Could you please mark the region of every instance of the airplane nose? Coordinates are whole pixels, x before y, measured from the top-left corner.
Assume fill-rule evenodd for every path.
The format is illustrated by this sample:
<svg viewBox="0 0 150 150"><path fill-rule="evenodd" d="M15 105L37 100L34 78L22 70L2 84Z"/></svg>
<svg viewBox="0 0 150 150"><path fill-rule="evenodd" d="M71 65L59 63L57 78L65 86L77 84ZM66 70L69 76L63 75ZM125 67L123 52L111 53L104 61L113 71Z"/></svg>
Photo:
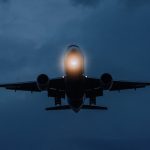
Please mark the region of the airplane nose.
<svg viewBox="0 0 150 150"><path fill-rule="evenodd" d="M77 45L69 45L67 49L71 49L74 48L79 49L81 48Z"/></svg>
<svg viewBox="0 0 150 150"><path fill-rule="evenodd" d="M64 65L66 74L70 76L76 76L82 74L83 74L84 66L84 59L83 55L80 50L76 47L70 47L68 52L66 54L64 58Z"/></svg>

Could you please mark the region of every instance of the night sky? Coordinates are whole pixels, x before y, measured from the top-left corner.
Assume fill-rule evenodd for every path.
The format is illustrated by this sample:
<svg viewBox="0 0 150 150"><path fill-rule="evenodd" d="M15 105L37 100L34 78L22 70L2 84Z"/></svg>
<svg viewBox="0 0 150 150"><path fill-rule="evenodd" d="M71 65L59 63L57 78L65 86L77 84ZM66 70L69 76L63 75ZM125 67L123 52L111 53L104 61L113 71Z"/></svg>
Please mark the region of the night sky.
<svg viewBox="0 0 150 150"><path fill-rule="evenodd" d="M58 77L63 75L60 61L66 47L70 44L76 44L80 46L85 54L87 62L86 73L88 76L100 78L101 74L107 72L111 73L114 80L145 81L150 81L150 0L0 0L0 83L18 82L35 80L40 73L48 74L50 78ZM47 93L14 92L0 89L0 150L8 150L12 149L17 150L75 150L125 150L129 149L136 150L150 150L150 88L136 90L129 90L120 92L105 92L103 97L97 99L98 104L108 106L109 111L92 111L82 110L77 114L70 110L45 112L44 108L53 105L53 99L47 97ZM63 103L67 103L64 99Z"/></svg>

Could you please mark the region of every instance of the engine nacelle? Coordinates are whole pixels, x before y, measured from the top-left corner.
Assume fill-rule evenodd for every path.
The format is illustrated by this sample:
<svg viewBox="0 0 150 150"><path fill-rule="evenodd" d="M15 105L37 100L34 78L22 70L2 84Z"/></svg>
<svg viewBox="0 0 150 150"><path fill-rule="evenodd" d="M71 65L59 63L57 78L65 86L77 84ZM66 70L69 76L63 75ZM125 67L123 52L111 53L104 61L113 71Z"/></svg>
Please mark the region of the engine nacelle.
<svg viewBox="0 0 150 150"><path fill-rule="evenodd" d="M103 85L103 88L106 90L108 90L112 84L113 80L112 76L110 74L106 73L104 73L101 77L100 79Z"/></svg>
<svg viewBox="0 0 150 150"><path fill-rule="evenodd" d="M40 90L44 90L48 89L49 85L49 77L48 76L44 74L40 74L37 78L37 85Z"/></svg>

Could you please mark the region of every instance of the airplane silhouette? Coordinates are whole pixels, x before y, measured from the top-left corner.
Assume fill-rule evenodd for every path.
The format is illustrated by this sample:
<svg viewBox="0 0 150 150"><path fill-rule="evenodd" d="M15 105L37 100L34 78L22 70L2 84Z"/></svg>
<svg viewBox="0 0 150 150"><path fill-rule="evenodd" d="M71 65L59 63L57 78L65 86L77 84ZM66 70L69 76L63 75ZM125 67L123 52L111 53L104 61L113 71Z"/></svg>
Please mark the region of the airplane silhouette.
<svg viewBox="0 0 150 150"><path fill-rule="evenodd" d="M115 81L109 73L106 73L102 74L100 78L92 78L85 76L84 71L84 59L83 55L79 46L75 45L71 45L67 47L67 52L64 59L64 65L65 75L61 77L57 78L51 79L46 75L45 74L41 74L37 77L36 81L26 82L7 84L0 84L0 87L7 88L5 89L13 90L18 91L16 90L27 91L36 92L47 91L48 95L48 97L53 97L55 101L55 106L46 108L47 112L49 110L62 110L71 109L76 112L79 112L81 108L82 109L103 110L107 110L107 107L101 106L97 106L96 103L96 97L101 96L103 96L103 91L105 90L114 91L118 90L118 91L122 90L131 89L143 88L147 86L150 86L150 83L137 82L119 81ZM68 104L69 105L62 105L61 100L63 98L67 98ZM85 98L89 98L89 105L84 105L84 100Z"/></svg>

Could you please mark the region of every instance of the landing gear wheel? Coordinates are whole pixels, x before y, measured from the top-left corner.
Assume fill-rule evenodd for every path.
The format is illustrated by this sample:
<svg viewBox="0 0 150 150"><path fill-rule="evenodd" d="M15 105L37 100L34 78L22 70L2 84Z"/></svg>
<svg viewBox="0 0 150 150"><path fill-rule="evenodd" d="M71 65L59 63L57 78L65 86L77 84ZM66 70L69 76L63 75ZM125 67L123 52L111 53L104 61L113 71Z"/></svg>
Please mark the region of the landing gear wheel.
<svg viewBox="0 0 150 150"><path fill-rule="evenodd" d="M89 105L94 105L95 107L96 103L96 98L95 97L91 97L89 101Z"/></svg>
<svg viewBox="0 0 150 150"><path fill-rule="evenodd" d="M61 98L55 98L55 106L60 105L61 105Z"/></svg>

